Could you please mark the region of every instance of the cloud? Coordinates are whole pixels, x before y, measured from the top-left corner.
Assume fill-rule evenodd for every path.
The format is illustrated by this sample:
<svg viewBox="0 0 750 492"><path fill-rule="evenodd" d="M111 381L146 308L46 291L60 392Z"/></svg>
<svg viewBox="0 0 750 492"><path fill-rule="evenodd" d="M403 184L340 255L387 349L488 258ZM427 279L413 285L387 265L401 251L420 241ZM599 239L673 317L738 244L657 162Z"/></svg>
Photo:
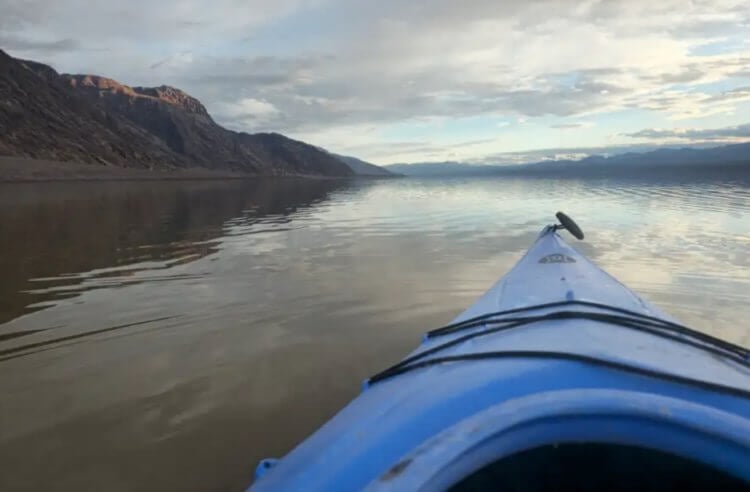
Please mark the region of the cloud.
<svg viewBox="0 0 750 492"><path fill-rule="evenodd" d="M98 43L110 44L119 40L129 41L135 47L147 42L159 42L165 45L188 44L201 44L209 41L201 37L196 38L195 29L202 28L202 35L231 36L256 28L292 12L321 4L324 0L249 0L241 2L234 0L214 0L209 3L199 0L166 0L158 2L147 0L131 0L127 2L92 2L88 0L1 0L0 5L4 20L0 21L5 30L32 36L42 32L65 32L72 36L83 36Z"/></svg>
<svg viewBox="0 0 750 492"><path fill-rule="evenodd" d="M278 115L279 111L274 105L266 101L250 98L244 98L229 104L221 108L221 113L225 120L229 121L229 126L241 130L249 128L254 130L259 129L268 124Z"/></svg>
<svg viewBox="0 0 750 492"><path fill-rule="evenodd" d="M651 94L644 98L637 104L631 102L631 107L658 111L666 113L674 120L703 117L711 115L734 112L737 103L750 100L750 87L738 87L733 89L713 94L692 90L665 90L657 94Z"/></svg>
<svg viewBox="0 0 750 492"><path fill-rule="evenodd" d="M497 115L510 118L573 117L626 109L643 109L660 112L675 118L699 117L730 109L729 103L717 106L709 96L687 90L668 92L670 85L681 83L706 84L750 66L735 56L690 57L691 42L662 35L648 22L641 26L640 19L650 13L673 27L684 22L674 14L676 4L659 7L639 5L639 10L613 5L571 9L565 2L518 5L476 0L459 5L446 1L409 3L380 2L378 10L356 2L339 6L352 27L345 42L328 51L321 48L301 55L206 57L186 73L174 74L208 96L211 110L211 99L238 92L267 100L279 109L278 129L305 134L329 127L373 123L383 125L428 117L458 118L485 115ZM727 3L710 7L691 7L690 30L703 22L710 23L718 11L724 23L740 22L741 16Z"/></svg>
<svg viewBox="0 0 750 492"><path fill-rule="evenodd" d="M635 138L661 140L670 139L694 140L705 141L718 140L725 141L735 139L746 139L750 138L750 124L712 129L677 128L673 129L668 129L652 128L625 134L626 136Z"/></svg>
<svg viewBox="0 0 750 492"><path fill-rule="evenodd" d="M303 59L266 58L236 59L228 63L218 60L199 60L187 69L203 75L184 74L200 92L211 89L218 96L240 92L269 101L280 110L280 123L286 131L309 132L333 125L343 126L368 123L387 124L424 118L457 118L484 115L507 115L523 118L551 115L562 117L590 114L609 108L611 100L629 94L631 90L595 79L596 74L572 72L577 81L572 85L560 85L545 79L529 80L529 88L517 88L515 83L492 84L482 80L463 80L459 69L444 74L442 70L409 76L410 85L398 77L367 72L351 73L337 57L322 57Z"/></svg>
<svg viewBox="0 0 750 492"><path fill-rule="evenodd" d="M725 91L711 97L707 100L712 103L720 103L734 101L742 101L750 99L750 89L749 85L744 87L740 87Z"/></svg>
<svg viewBox="0 0 750 492"><path fill-rule="evenodd" d="M55 40L42 40L26 39L10 35L5 35L0 32L0 47L11 50L14 50L37 54L42 53L70 52L80 48L80 43L71 38Z"/></svg>
<svg viewBox="0 0 750 492"><path fill-rule="evenodd" d="M11 53L32 58L49 40L65 40L59 46L47 45L45 61L52 61L60 71L101 73L133 85L173 84L200 98L220 123L249 131L263 129L289 133L293 136L324 138L316 144L334 148L366 144L349 130L410 124L429 118L451 120L484 117L508 121L528 121L524 135L533 141L534 120L555 117L555 129L583 128L577 119L637 110L669 119L692 119L731 113L750 96L741 78L750 75L750 46L742 42L749 37L747 0L717 0L712 2L654 1L574 1L418 0L407 2L396 0L215 0L210 3L194 0L91 2L83 0L0 0L0 33L15 40ZM370 135L371 155L383 155L389 140ZM406 141L423 141L436 150L453 144L427 135ZM242 101L259 101L275 109L252 113ZM709 85L718 83L726 92L718 93ZM105 47L108 52L92 52L93 47Z"/></svg>
<svg viewBox="0 0 750 492"><path fill-rule="evenodd" d="M551 128L558 129L564 129L562 130L568 129L589 128L595 125L589 122L571 122L569 123L565 123L555 124L551 125Z"/></svg>
<svg viewBox="0 0 750 492"><path fill-rule="evenodd" d="M156 69L168 67L173 68L192 64L193 60L193 54L190 52L185 52L181 53L177 53L173 55L167 57L149 66L150 69Z"/></svg>

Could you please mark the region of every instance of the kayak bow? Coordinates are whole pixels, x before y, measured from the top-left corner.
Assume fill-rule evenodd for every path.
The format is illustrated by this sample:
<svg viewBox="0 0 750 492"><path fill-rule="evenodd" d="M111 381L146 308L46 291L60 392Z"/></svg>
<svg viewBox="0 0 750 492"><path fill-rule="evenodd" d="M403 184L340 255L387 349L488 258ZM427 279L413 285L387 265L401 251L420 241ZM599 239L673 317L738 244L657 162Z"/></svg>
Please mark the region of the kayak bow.
<svg viewBox="0 0 750 492"><path fill-rule="evenodd" d="M404 360L365 381L363 392L331 420L281 460L264 460L258 467L252 491L540 490L602 485L614 491L628 483L641 489L706 486L737 490L750 488L750 353L747 349L687 328L625 287L565 242L556 231L565 228L581 240L584 232L568 217L559 213L560 224L547 226L517 265L450 325L427 333L421 345Z"/></svg>

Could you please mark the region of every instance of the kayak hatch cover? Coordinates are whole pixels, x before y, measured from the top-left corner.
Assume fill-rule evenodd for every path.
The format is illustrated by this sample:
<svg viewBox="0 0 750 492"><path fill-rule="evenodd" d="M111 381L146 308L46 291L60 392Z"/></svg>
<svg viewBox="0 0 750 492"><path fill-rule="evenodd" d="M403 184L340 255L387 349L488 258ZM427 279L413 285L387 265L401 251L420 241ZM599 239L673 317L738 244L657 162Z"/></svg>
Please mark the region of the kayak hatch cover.
<svg viewBox="0 0 750 492"><path fill-rule="evenodd" d="M306 440L280 460L262 460L250 491L369 491L564 490L569 488L623 490L697 489L704 485L723 490L750 490L750 352L744 348L688 328L644 300L566 243L556 231L564 228L581 240L584 232L568 217L558 212L559 224L547 226L514 268L448 326L427 333L419 347L403 361L365 381L362 393Z"/></svg>

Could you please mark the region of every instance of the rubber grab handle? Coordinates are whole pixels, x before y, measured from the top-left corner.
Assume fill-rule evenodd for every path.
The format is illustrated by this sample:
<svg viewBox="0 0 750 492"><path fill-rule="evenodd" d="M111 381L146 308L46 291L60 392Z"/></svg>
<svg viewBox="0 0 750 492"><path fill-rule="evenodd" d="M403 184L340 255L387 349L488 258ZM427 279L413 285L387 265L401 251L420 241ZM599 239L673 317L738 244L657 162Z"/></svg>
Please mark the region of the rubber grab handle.
<svg viewBox="0 0 750 492"><path fill-rule="evenodd" d="M559 220L562 226L566 229L575 237L579 240L584 240L584 234L580 228L575 222L574 220L562 212L558 211L556 214L557 219Z"/></svg>

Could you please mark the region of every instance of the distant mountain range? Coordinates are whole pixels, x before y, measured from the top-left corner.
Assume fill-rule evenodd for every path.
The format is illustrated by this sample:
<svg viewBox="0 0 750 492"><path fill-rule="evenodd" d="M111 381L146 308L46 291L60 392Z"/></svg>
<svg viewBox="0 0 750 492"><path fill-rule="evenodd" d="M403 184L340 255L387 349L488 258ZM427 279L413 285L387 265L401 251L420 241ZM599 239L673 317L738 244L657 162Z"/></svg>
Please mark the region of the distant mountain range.
<svg viewBox="0 0 750 492"><path fill-rule="evenodd" d="M387 165L383 167L390 171L408 176L464 176L491 175L496 173L499 166L483 165L477 165L452 161L446 161L444 162L406 163Z"/></svg>
<svg viewBox="0 0 750 492"><path fill-rule="evenodd" d="M340 160L346 163L357 175L368 176L374 176L393 177L398 175L399 173L395 171L389 170L362 160L355 157L332 154L333 155Z"/></svg>
<svg viewBox="0 0 750 492"><path fill-rule="evenodd" d="M341 158L314 146L274 133L249 134L227 130L216 123L200 101L173 87L131 87L110 79L94 75L59 74L49 66L37 62L15 59L0 50L0 155L141 169L166 171L196 168L255 175L286 175L351 176L359 174L391 174L373 165L351 158Z"/></svg>
<svg viewBox="0 0 750 492"><path fill-rule="evenodd" d="M470 176L493 175L555 177L635 177L681 173L709 175L746 173L750 178L750 143L741 143L708 148L663 148L643 153L627 153L610 156L591 156L578 160L548 160L530 164L501 166L467 164L458 162L450 162L399 164L384 166L389 170L409 176Z"/></svg>

